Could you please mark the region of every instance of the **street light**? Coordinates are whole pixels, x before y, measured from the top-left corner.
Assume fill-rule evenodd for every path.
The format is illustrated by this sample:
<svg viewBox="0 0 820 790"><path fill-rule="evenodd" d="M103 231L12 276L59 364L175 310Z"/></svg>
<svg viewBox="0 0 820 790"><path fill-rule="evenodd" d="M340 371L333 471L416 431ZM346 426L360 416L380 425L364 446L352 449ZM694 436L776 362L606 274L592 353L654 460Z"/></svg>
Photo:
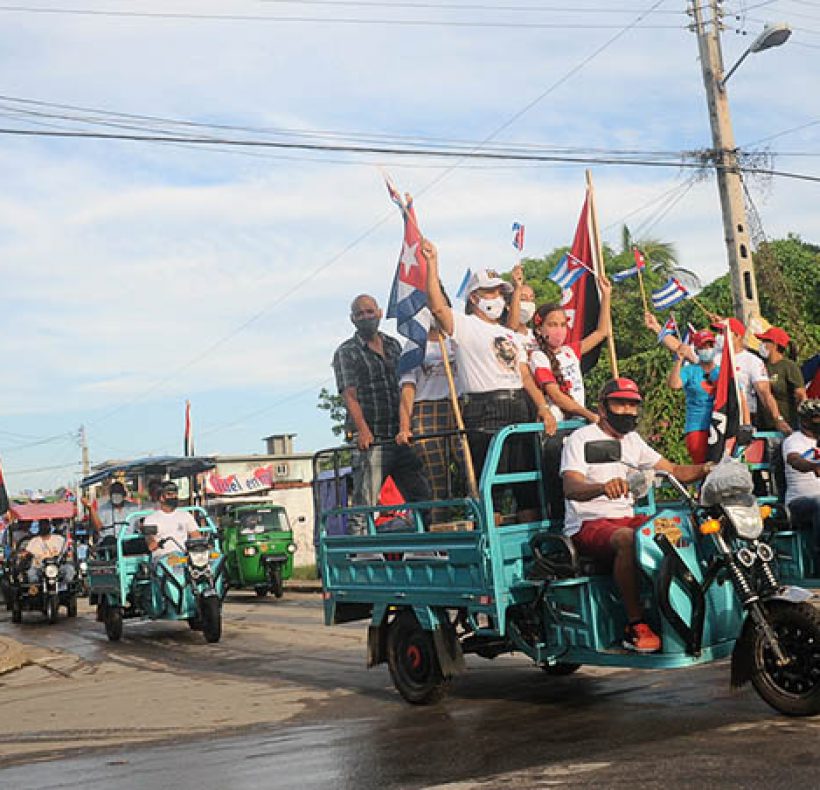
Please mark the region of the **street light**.
<svg viewBox="0 0 820 790"><path fill-rule="evenodd" d="M757 53L784 44L788 39L792 32L788 25L784 23L778 23L774 24L767 24L762 31L723 78L720 83L722 89L728 80L750 53Z"/></svg>

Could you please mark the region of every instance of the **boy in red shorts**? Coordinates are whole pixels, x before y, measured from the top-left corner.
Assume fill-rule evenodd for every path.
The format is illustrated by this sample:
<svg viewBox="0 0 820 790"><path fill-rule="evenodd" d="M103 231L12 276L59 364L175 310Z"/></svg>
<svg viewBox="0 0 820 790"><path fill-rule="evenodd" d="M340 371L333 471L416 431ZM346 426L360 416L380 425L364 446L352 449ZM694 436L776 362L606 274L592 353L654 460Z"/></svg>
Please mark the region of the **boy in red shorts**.
<svg viewBox="0 0 820 790"><path fill-rule="evenodd" d="M714 464L677 465L670 462L646 444L636 431L641 395L637 384L630 379L622 377L607 382L601 390L598 407L601 422L580 428L567 438L562 455L561 468L566 506L564 533L571 538L581 553L612 564L613 577L621 593L628 619L623 645L627 649L645 653L658 651L661 646L660 639L645 622L639 595L640 580L634 547L634 533L647 519L634 513L634 501L626 477L631 468L666 470L684 484L700 480L708 474ZM621 462L589 464L585 461L584 447L588 442L617 439L621 446Z"/></svg>

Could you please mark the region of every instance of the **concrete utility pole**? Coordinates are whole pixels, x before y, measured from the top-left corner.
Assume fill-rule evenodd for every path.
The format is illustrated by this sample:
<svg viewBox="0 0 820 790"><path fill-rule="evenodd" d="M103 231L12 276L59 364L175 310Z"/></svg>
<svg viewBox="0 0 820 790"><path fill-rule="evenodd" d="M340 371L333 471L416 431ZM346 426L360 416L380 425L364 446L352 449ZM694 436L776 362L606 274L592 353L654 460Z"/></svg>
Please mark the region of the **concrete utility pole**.
<svg viewBox="0 0 820 790"><path fill-rule="evenodd" d="M731 278L734 315L748 326L760 313L742 184L731 122L728 99L725 87L720 37L722 13L717 0L709 0L711 23L705 22L703 11L705 0L693 0L690 7L698 42L703 78L707 96L715 160L715 164Z"/></svg>
<svg viewBox="0 0 820 790"><path fill-rule="evenodd" d="M79 437L82 454L82 473L83 477L87 477L90 472L90 465L88 444L84 425L81 425L79 431Z"/></svg>

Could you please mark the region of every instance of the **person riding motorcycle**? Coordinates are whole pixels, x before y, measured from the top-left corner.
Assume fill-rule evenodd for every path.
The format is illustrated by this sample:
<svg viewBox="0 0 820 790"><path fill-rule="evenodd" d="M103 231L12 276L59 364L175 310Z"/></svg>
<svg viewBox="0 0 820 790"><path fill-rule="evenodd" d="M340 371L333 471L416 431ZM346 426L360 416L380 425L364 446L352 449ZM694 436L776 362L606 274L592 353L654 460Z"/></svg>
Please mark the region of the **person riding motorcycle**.
<svg viewBox="0 0 820 790"><path fill-rule="evenodd" d="M649 518L635 514L633 495L627 478L634 476L634 469L667 471L684 484L703 479L715 464L711 462L691 465L674 465L650 447L636 431L642 397L636 382L621 376L607 382L600 391L598 407L600 421L577 430L566 439L562 455L561 468L566 506L564 534L571 538L580 552L612 567L612 574L625 606L628 619L623 645L626 649L642 653L655 652L661 648L660 639L645 621L640 596L641 583L634 548L634 534ZM590 464L585 458L585 444L603 440L616 440L620 445L620 462Z"/></svg>
<svg viewBox="0 0 820 790"><path fill-rule="evenodd" d="M31 559L27 572L28 583L35 584L40 581L45 560L59 557L65 549L66 541L64 537L53 532L49 522L33 522L28 532L32 536L20 553L20 559ZM59 580L69 583L74 579L75 569L72 563L66 562L59 566Z"/></svg>
<svg viewBox="0 0 820 790"><path fill-rule="evenodd" d="M160 498L160 510L154 512L144 519L143 528L148 548L151 552L154 561L174 552L184 551L187 539L201 537L196 521L190 512L177 510L178 504L178 485L172 481L166 481L162 484Z"/></svg>

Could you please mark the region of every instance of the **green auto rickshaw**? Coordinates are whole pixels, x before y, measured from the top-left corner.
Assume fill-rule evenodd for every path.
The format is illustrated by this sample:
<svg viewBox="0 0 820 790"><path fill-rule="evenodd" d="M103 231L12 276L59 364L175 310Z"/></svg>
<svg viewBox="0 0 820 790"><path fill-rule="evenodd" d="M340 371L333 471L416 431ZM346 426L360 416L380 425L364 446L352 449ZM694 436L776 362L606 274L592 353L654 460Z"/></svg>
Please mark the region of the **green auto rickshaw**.
<svg viewBox="0 0 820 790"><path fill-rule="evenodd" d="M293 575L293 556L297 548L285 507L269 503L259 504L233 504L227 508L221 520L221 535L223 551L226 558L226 566L229 586L233 589L244 589L253 588L258 596L262 597L271 592L278 598L282 597L284 590L284 581Z"/></svg>

